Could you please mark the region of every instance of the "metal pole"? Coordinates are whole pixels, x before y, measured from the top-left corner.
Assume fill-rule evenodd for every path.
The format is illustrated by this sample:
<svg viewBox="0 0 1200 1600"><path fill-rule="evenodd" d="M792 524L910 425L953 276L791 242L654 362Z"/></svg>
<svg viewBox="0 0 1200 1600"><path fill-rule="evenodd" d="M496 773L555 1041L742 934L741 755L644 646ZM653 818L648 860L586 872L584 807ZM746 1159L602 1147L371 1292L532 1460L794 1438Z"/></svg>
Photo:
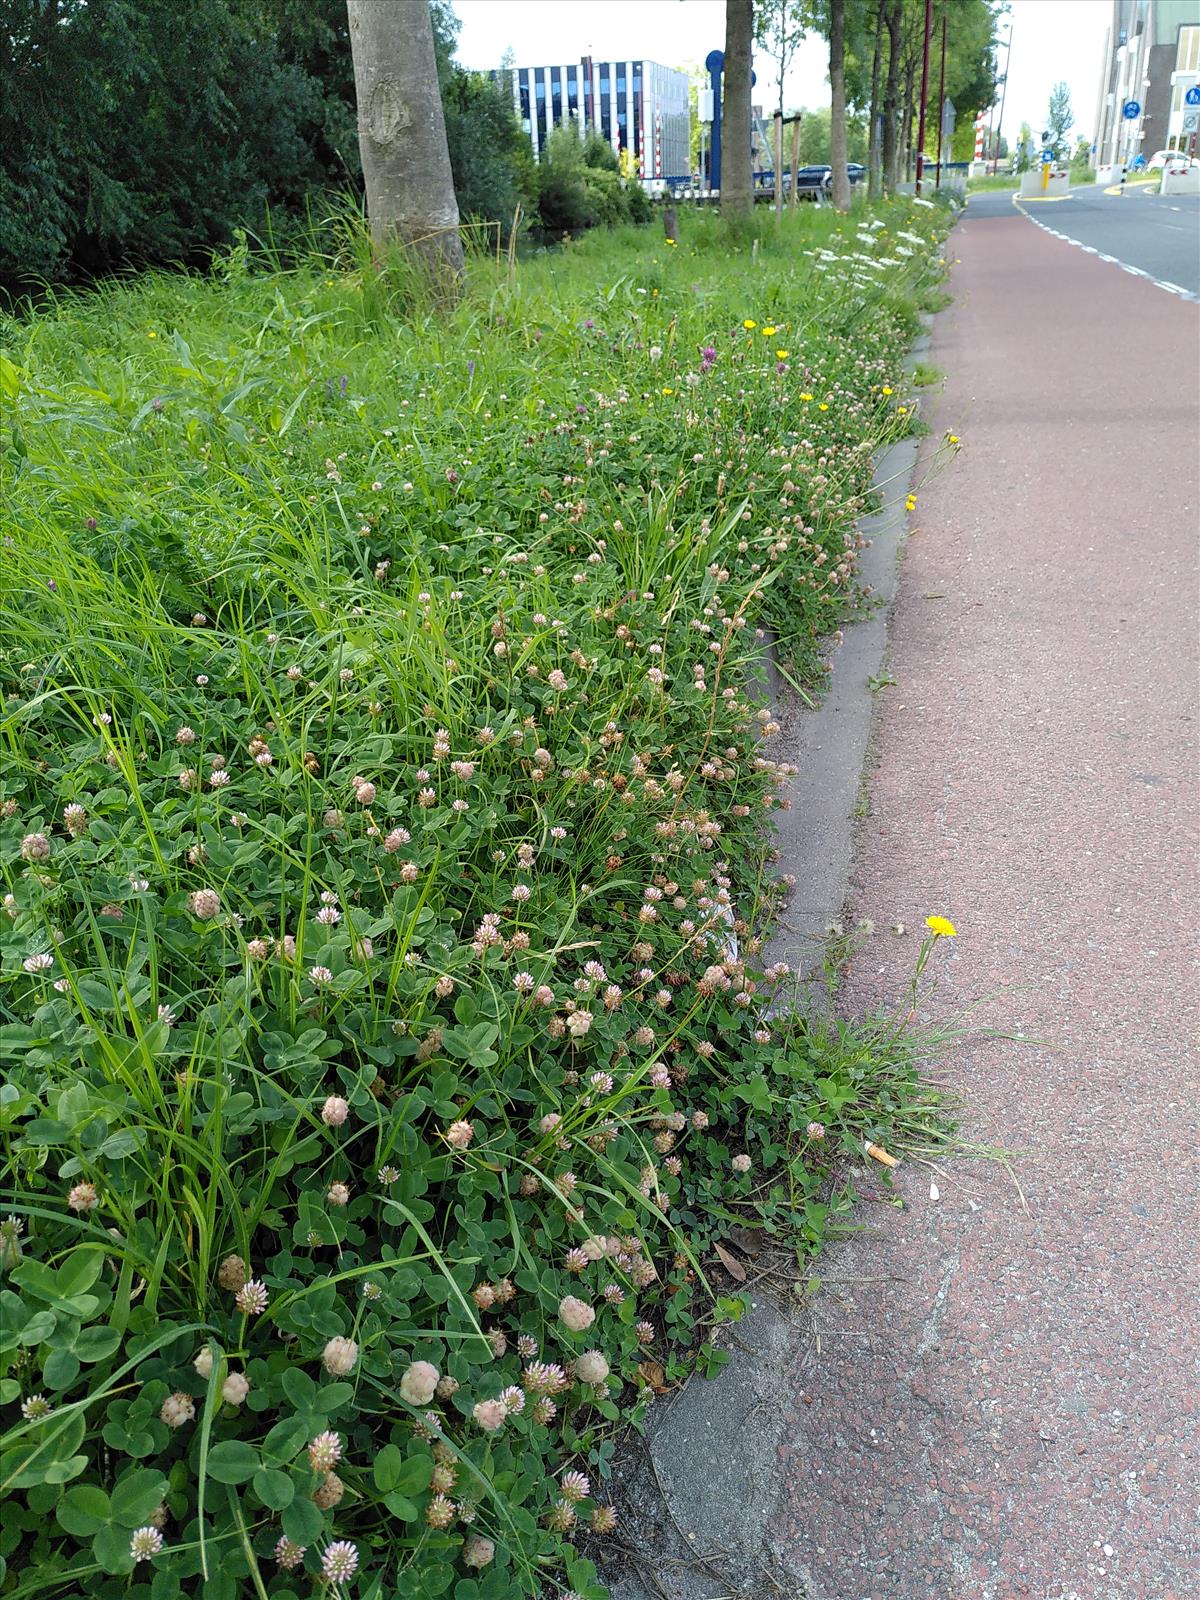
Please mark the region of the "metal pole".
<svg viewBox="0 0 1200 1600"><path fill-rule="evenodd" d="M925 0L925 9L919 121L918 142L915 177L915 193L919 196L922 191L922 180L923 176L930 47L932 28L932 0Z"/></svg>
<svg viewBox="0 0 1200 1600"><path fill-rule="evenodd" d="M999 120L997 128L997 141L1001 137L1008 77L1011 58L1011 49L1013 26L1013 19L1010 13L1009 20L1009 29L1004 78L1003 78Z"/></svg>
<svg viewBox="0 0 1200 1600"><path fill-rule="evenodd" d="M941 34L941 55L939 79L938 113L939 117L938 130L937 157L935 179L935 188L940 190L940 175L942 160L943 125L945 118L945 100L944 91L947 36L947 14L943 10Z"/></svg>
<svg viewBox="0 0 1200 1600"><path fill-rule="evenodd" d="M776 110L774 117L774 207L776 218L781 218L783 207L783 116L781 110Z"/></svg>

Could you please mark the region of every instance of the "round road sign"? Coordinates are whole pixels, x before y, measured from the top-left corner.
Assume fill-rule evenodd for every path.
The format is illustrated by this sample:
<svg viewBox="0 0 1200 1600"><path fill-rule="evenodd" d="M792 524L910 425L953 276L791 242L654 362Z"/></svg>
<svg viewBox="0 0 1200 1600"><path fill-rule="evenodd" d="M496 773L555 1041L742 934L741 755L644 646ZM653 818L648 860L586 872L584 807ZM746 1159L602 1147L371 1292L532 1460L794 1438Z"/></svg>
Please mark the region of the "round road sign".
<svg viewBox="0 0 1200 1600"><path fill-rule="evenodd" d="M1184 98L1185 105L1192 107L1200 107L1200 83L1189 88L1186 92Z"/></svg>
<svg viewBox="0 0 1200 1600"><path fill-rule="evenodd" d="M1123 117L1127 120L1135 120L1141 113L1141 103L1133 98L1125 102L1122 109Z"/></svg>

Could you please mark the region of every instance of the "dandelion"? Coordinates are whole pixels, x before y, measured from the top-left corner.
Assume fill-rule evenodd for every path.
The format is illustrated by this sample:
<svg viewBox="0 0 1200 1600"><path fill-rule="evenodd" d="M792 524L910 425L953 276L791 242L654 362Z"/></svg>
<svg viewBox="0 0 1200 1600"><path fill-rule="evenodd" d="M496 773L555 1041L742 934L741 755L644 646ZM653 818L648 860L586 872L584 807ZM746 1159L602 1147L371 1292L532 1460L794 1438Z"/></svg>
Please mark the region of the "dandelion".
<svg viewBox="0 0 1200 1600"><path fill-rule="evenodd" d="M334 1376L345 1376L353 1370L358 1358L359 1346L352 1340L336 1335L326 1343L322 1356L322 1361L326 1371Z"/></svg>
<svg viewBox="0 0 1200 1600"><path fill-rule="evenodd" d="M235 1303L239 1311L248 1316L261 1314L266 1308L269 1302L269 1293L262 1280L250 1279L240 1287L235 1297Z"/></svg>
<svg viewBox="0 0 1200 1600"><path fill-rule="evenodd" d="M758 325L755 320L747 318L743 321L742 325L745 330L749 331L753 331Z"/></svg>
<svg viewBox="0 0 1200 1600"><path fill-rule="evenodd" d="M342 1540L331 1543L322 1554L322 1574L328 1583L341 1583L350 1579L357 1569L359 1559L357 1546L350 1541Z"/></svg>
<svg viewBox="0 0 1200 1600"><path fill-rule="evenodd" d="M927 925L936 937L956 937L956 929L954 924L948 919L939 915L931 915L925 919Z"/></svg>
<svg viewBox="0 0 1200 1600"><path fill-rule="evenodd" d="M132 1534L130 1541L130 1554L135 1564L151 1559L162 1550L164 1542L162 1533L155 1526L147 1526L136 1529Z"/></svg>

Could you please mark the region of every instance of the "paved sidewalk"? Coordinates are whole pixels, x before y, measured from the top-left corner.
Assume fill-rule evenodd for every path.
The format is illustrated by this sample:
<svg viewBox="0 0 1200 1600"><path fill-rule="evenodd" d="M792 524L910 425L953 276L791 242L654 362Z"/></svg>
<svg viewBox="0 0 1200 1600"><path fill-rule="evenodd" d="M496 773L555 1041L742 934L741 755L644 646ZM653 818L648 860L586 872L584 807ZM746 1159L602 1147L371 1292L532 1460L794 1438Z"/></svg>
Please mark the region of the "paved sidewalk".
<svg viewBox="0 0 1200 1600"><path fill-rule="evenodd" d="M843 1281L820 1301L821 1353L780 1400L791 1421L780 1467L787 1488L770 1530L775 1550L808 1600L1188 1600L1200 1597L1200 1352L1197 1073L1197 615L1199 310L1010 216L967 218L952 235L954 306L936 321L931 357L949 376L933 425L962 435L964 454L921 495L903 568L870 803L858 844L855 903L879 928L850 970L848 1005L892 1002L904 987L927 911L952 916L960 938L941 952L938 1011L1009 989L982 1012L991 1023L1048 1043L977 1040L950 1053L944 1072L969 1098L968 1132L1028 1152L1017 1165L1029 1211L998 1166L954 1167L931 1202L927 1175L910 1168L902 1179L906 1215L870 1207L878 1233L831 1264Z"/></svg>

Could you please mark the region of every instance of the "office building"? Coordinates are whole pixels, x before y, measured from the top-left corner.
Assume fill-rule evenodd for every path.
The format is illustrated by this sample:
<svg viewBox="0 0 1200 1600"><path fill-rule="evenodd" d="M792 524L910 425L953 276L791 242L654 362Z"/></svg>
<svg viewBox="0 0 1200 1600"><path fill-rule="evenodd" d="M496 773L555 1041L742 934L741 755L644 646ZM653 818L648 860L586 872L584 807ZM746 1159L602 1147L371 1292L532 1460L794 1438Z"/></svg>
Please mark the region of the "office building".
<svg viewBox="0 0 1200 1600"><path fill-rule="evenodd" d="M1200 0L1113 0L1112 20L1107 30L1097 108L1094 159L1097 165L1132 161L1140 154L1148 158L1164 148L1186 148L1193 129L1183 97L1200 79ZM1131 102L1141 107L1136 117L1125 118L1123 108Z"/></svg>
<svg viewBox="0 0 1200 1600"><path fill-rule="evenodd" d="M646 178L687 175L690 171L689 81L686 74L651 61L636 60L599 63L586 56L580 62L557 66L517 67L508 70L517 114L528 134L537 157L554 127L573 119L582 133L596 131L619 153L628 150L637 158L639 176Z"/></svg>

